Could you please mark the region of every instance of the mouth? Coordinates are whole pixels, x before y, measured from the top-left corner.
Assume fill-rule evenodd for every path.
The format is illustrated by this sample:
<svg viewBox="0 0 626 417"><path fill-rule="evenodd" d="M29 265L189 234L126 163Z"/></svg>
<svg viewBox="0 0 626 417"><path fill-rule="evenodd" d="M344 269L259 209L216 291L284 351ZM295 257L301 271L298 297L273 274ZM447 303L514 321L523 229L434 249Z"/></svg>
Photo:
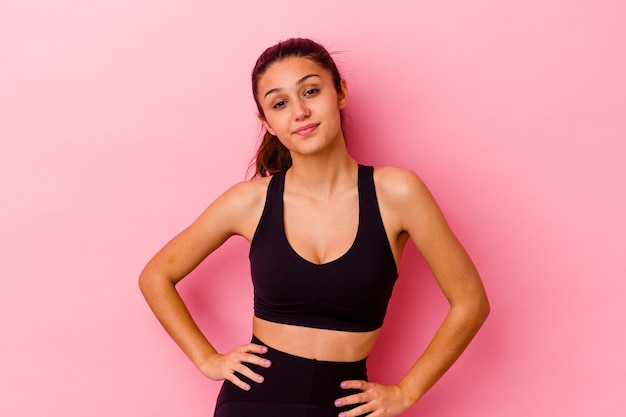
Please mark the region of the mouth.
<svg viewBox="0 0 626 417"><path fill-rule="evenodd" d="M305 136L310 134L318 127L319 123L314 123L316 124L309 124L298 128L293 132L296 134L301 136Z"/></svg>

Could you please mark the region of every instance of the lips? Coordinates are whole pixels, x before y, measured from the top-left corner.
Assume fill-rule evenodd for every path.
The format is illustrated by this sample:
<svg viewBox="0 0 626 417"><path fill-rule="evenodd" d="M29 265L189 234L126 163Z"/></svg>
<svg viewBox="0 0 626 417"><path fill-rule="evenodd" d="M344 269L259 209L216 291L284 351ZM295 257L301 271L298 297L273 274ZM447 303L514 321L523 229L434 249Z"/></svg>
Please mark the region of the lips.
<svg viewBox="0 0 626 417"><path fill-rule="evenodd" d="M311 133L316 129L319 124L315 123L316 124L310 124L303 126L300 127L295 130L294 133L303 136L305 136Z"/></svg>

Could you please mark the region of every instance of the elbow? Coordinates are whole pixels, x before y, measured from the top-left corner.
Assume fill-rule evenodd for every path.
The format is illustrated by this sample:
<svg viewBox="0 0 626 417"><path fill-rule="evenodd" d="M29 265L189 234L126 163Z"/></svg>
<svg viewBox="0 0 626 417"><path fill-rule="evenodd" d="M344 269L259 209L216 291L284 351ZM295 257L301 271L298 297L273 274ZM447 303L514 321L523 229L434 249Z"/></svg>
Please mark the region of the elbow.
<svg viewBox="0 0 626 417"><path fill-rule="evenodd" d="M489 302L486 296L483 294L479 296L467 297L464 301L452 306L452 310L456 311L462 316L466 326L478 330L489 316L491 310Z"/></svg>
<svg viewBox="0 0 626 417"><path fill-rule="evenodd" d="M473 316L479 328L483 324L489 315L491 311L490 304L485 294L484 296L479 297L474 304L473 309Z"/></svg>
<svg viewBox="0 0 626 417"><path fill-rule="evenodd" d="M138 283L139 289L143 296L149 303L153 300L161 297L166 292L175 287L176 282L172 280L169 276L156 269L147 267L139 274Z"/></svg>
<svg viewBox="0 0 626 417"><path fill-rule="evenodd" d="M486 320L489 315L491 311L491 307L489 302L487 298L485 297L478 310L478 314L481 320L481 324Z"/></svg>
<svg viewBox="0 0 626 417"><path fill-rule="evenodd" d="M139 276L138 281L139 290L146 299L149 299L150 297L156 290L159 285L159 280L157 275L148 271L144 269Z"/></svg>
<svg viewBox="0 0 626 417"><path fill-rule="evenodd" d="M145 271L145 270L139 275L138 282L139 289L142 294L145 298L147 292L148 292L150 285L150 279L148 275Z"/></svg>

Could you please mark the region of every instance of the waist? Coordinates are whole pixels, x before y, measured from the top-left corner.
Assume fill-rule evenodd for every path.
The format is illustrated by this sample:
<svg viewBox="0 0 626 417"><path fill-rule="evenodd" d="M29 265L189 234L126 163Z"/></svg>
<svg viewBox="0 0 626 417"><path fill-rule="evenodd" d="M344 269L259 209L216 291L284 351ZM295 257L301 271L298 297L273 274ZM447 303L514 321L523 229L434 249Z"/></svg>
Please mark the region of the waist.
<svg viewBox="0 0 626 417"><path fill-rule="evenodd" d="M352 362L361 360L368 357L378 336L379 330L364 332L350 332L306 327L272 322L261 319L255 316L253 320L253 332L257 337L276 349L282 352L303 358L321 361L338 362Z"/></svg>
<svg viewBox="0 0 626 417"><path fill-rule="evenodd" d="M264 376L264 383L256 383L237 373L238 377L249 383L252 389L245 391L225 380L217 402L217 408L223 414L216 413L216 415L274 415L311 415L307 413L298 413L294 406L303 405L306 409L312 406L330 410L318 415L336 415L355 406L334 407L334 400L360 391L341 388L341 382L348 380L367 380L366 359L350 362L321 361L299 357L279 350L255 336L251 337L253 343L260 344L268 347L268 351L260 356L271 360L272 364L268 369L252 364L247 364L252 370ZM281 414L276 411L285 407L289 408Z"/></svg>

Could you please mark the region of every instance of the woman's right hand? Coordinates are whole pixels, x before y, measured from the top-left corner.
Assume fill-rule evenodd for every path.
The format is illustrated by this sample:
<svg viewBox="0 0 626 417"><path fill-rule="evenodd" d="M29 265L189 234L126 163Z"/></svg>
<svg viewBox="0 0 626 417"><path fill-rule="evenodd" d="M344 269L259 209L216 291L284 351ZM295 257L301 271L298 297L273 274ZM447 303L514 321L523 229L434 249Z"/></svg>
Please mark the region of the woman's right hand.
<svg viewBox="0 0 626 417"><path fill-rule="evenodd" d="M254 372L244 364L249 363L254 364L268 369L271 365L270 361L255 354L262 354L267 352L268 347L252 343L240 346L228 353L224 354L217 353L213 354L197 367L204 375L213 380L227 380L244 390L250 390L250 385L238 378L235 372L245 376L251 380L258 383L263 383L264 377Z"/></svg>

